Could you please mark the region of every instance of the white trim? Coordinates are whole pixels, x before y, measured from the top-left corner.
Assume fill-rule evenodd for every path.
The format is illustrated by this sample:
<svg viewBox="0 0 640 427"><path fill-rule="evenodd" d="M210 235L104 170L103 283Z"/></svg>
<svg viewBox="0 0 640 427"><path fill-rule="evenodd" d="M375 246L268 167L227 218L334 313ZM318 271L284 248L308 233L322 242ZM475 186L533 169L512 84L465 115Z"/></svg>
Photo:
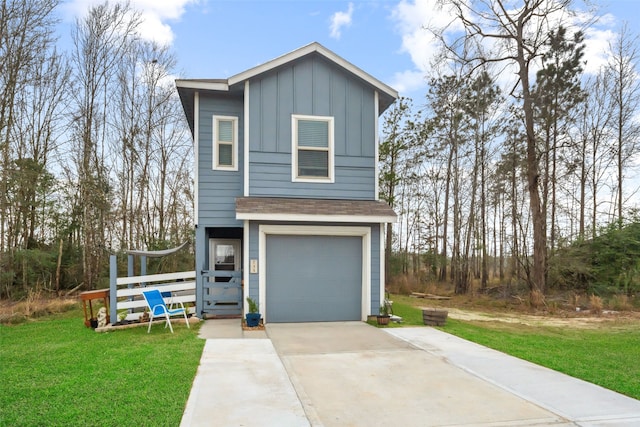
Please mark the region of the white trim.
<svg viewBox="0 0 640 427"><path fill-rule="evenodd" d="M311 53L316 52L350 72L394 99L398 98L398 92L389 86L380 81L356 66L352 64L316 42L307 45L272 60L235 75L228 79L228 85L230 86L271 70L295 60Z"/></svg>
<svg viewBox="0 0 640 427"><path fill-rule="evenodd" d="M259 290L258 301L259 311L262 315L263 323L267 323L266 310L266 299L265 295L266 289L266 238L267 230L264 230L264 225L259 225L258 242L258 276L259 284L258 282Z"/></svg>
<svg viewBox="0 0 640 427"><path fill-rule="evenodd" d="M249 103L250 99L249 89L250 84L248 80L245 82L244 95L244 121L243 126L244 130L243 143L244 158L243 165L243 175L244 179L243 188L243 193L245 197L249 197L249 158L250 128L249 124L250 120L250 107Z"/></svg>
<svg viewBox="0 0 640 427"><path fill-rule="evenodd" d="M212 115L212 170L229 171L238 171L238 117L236 116ZM231 121L233 129L232 154L232 165L219 165L217 155L218 157L218 123L221 121Z"/></svg>
<svg viewBox="0 0 640 427"><path fill-rule="evenodd" d="M380 282L380 301L381 303L385 300L386 286L385 284L386 280L385 259L385 223L379 223L379 243L380 247L379 268L380 274L379 278Z"/></svg>
<svg viewBox="0 0 640 427"><path fill-rule="evenodd" d="M259 225L259 307L265 323L267 323L266 310L266 239L267 235L289 235L312 236L349 236L362 237L362 253L363 263L362 267L361 320L366 321L368 315L371 311L371 228L359 226L323 226L311 225L307 226L299 225Z"/></svg>
<svg viewBox="0 0 640 427"><path fill-rule="evenodd" d="M199 90L205 90L228 91L229 89L229 84L225 81L209 82L205 81L177 79L175 81L177 89L178 88L192 89Z"/></svg>
<svg viewBox="0 0 640 427"><path fill-rule="evenodd" d="M248 313L248 304L246 300L250 283L249 268L249 243L250 241L249 236L250 230L249 221L243 221L243 246L242 250L243 270L242 295L243 313Z"/></svg>
<svg viewBox="0 0 640 427"><path fill-rule="evenodd" d="M321 116L309 115L291 114L291 136L292 150L291 154L292 174L292 182L328 183L334 183L335 177L335 162L334 123L334 117L330 116ZM326 122L328 126L328 145L326 150L328 151L328 177L298 176L298 151L300 148L298 144L297 131L299 120ZM303 149L312 150L314 148L303 146ZM325 151L325 148L316 151Z"/></svg>
<svg viewBox="0 0 640 427"><path fill-rule="evenodd" d="M397 219L395 216L352 215L338 215L292 214L270 213L236 213L236 219L241 220L273 221L310 222L337 222L360 223L369 223L388 222L395 223ZM303 198L300 202L304 202Z"/></svg>
<svg viewBox="0 0 640 427"><path fill-rule="evenodd" d="M375 200L379 200L379 128L379 92L374 90L374 139L375 143L374 152L374 196Z"/></svg>
<svg viewBox="0 0 640 427"><path fill-rule="evenodd" d="M194 137L194 225L198 226L199 216L198 212L199 206L199 158L199 92L194 92L194 129L193 133Z"/></svg>

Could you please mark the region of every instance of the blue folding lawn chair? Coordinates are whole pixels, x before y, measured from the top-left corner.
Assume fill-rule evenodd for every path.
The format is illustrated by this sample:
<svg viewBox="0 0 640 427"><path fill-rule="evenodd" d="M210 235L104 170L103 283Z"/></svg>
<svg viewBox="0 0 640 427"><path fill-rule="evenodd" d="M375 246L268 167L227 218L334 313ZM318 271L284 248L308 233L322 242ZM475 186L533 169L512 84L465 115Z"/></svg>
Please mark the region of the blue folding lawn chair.
<svg viewBox="0 0 640 427"><path fill-rule="evenodd" d="M188 328L190 328L186 310L181 302L177 302L182 308L170 309L168 308L164 300L160 291L156 289L143 291L143 295L150 310L148 333L149 333L154 318L164 316L166 320L165 329L168 325L172 333L173 333L170 317L176 315L183 315Z"/></svg>

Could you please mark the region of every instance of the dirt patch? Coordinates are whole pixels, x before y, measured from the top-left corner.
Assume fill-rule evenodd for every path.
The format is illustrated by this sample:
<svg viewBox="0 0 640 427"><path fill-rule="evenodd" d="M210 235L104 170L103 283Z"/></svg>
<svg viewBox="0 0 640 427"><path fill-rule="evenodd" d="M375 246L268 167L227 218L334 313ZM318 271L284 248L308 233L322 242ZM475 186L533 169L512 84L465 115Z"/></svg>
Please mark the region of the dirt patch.
<svg viewBox="0 0 640 427"><path fill-rule="evenodd" d="M241 324L242 330L245 331L264 331L265 327L263 323L263 322L262 318L257 326L253 327L247 326L246 321L245 319L242 319Z"/></svg>
<svg viewBox="0 0 640 427"><path fill-rule="evenodd" d="M609 327L616 323L632 323L640 326L640 313L628 311L630 312L603 311L601 315L596 315L586 312L572 314L566 313L557 316L545 315L536 315L521 313L487 312L454 308L447 308L450 318L467 321L482 322L498 322L510 324L520 324L530 326L543 326L597 329L604 326Z"/></svg>

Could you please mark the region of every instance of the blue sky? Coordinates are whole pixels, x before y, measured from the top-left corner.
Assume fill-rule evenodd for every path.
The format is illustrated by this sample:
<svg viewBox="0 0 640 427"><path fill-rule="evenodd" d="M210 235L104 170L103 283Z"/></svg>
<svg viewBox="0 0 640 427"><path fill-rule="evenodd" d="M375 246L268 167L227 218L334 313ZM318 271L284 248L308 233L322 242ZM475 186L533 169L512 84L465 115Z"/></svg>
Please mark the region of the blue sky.
<svg viewBox="0 0 640 427"><path fill-rule="evenodd" d="M395 88L403 95L418 99L426 93L425 75L429 68L429 59L435 50L423 25L442 23L448 16L435 10L436 0L389 0L351 1L331 0L309 1L282 0L131 0L131 4L142 12L144 21L142 31L144 37L171 44L177 57L179 78L226 78L314 41L317 41L355 65ZM604 59L603 54L607 44L625 19L634 33L640 32L640 0L599 0L601 21L588 32L588 67L596 68ZM60 32L68 34L74 18L82 15L89 5L99 3L99 0L68 0L64 5Z"/></svg>

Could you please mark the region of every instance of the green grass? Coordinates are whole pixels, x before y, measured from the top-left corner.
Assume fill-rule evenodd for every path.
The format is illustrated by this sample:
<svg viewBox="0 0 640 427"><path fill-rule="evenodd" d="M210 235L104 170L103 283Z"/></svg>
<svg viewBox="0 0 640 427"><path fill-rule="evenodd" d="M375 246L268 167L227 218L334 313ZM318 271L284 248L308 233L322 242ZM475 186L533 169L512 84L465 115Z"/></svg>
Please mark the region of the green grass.
<svg viewBox="0 0 640 427"><path fill-rule="evenodd" d="M180 422L205 341L197 338L197 327L190 329L176 322L174 335L156 324L149 335L143 327L98 334L84 326L81 311L77 310L14 326L0 326L0 426L52 426L143 425L176 426ZM535 327L488 322L471 323L449 319L442 330L478 343L640 399L640 366L637 362L640 328L623 325L606 326L596 330L547 327ZM394 313L404 318L403 325L392 324L388 327L423 325L421 311L402 299L394 298Z"/></svg>
<svg viewBox="0 0 640 427"><path fill-rule="evenodd" d="M577 328L530 326L497 322L465 322L449 318L445 326L438 329L457 336L520 358L590 382L635 398L640 400L640 365L638 359L640 344L640 329L637 325L612 322L606 325L599 325L597 329L581 329ZM401 301L394 301L394 313L403 317L405 326L423 325L421 310Z"/></svg>
<svg viewBox="0 0 640 427"><path fill-rule="evenodd" d="M197 326L190 329L176 322L173 335L161 325L154 325L149 335L145 326L106 333L97 333L83 325L82 311L74 311L15 326L0 326L0 426L47 426L148 425L171 426L179 425L200 358L205 341L197 338Z"/></svg>

